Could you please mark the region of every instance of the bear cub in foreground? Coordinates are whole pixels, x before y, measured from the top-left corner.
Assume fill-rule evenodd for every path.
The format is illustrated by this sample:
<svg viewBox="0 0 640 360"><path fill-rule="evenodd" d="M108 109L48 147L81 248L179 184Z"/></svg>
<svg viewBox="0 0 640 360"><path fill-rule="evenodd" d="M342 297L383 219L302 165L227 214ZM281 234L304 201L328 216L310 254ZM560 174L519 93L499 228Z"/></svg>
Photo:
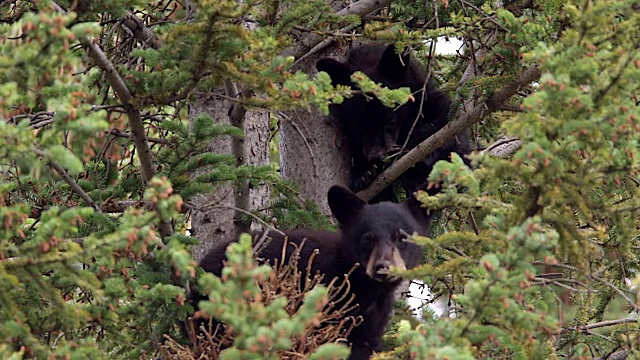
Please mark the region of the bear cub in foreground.
<svg viewBox="0 0 640 360"><path fill-rule="evenodd" d="M400 150L409 138L401 156L441 129L447 124L451 103L450 99L430 81L426 84L427 76L407 52L399 55L393 45L365 45L352 49L347 60L342 62L329 58L320 59L316 65L317 70L326 72L330 75L333 85L343 85L358 88L349 78L355 71L362 71L374 81L391 89L409 87L415 99L395 109L386 107L374 96L362 94L356 94L342 103L330 107L331 112L342 126L352 156L351 189L356 192L366 188L383 169L381 159L386 155ZM468 130L447 142L403 174L399 179L408 195L425 186L428 176L436 162L440 160L448 160L451 152L456 152L463 157L470 152ZM390 200L388 196L382 198Z"/></svg>
<svg viewBox="0 0 640 360"><path fill-rule="evenodd" d="M418 201L412 198L401 204L386 202L370 205L346 188L335 186L328 191L328 201L332 212L339 223L339 232L303 230L284 231L289 241L299 245L306 238L300 254L299 269L304 273L309 259L314 249L318 249L319 253L314 260L311 274L318 272L325 275L321 283L326 285L335 277L342 279L358 262L359 266L349 275L350 291L355 297L353 303L358 305L351 315L363 317L363 323L353 329L348 337L352 350L349 360L360 360L369 359L373 351L380 351L381 339L388 321L394 300L394 292L402 280L387 273L390 268L407 269L418 265L423 256L421 248L417 245L406 241L403 233L427 235L429 220L424 210L420 208ZM220 276L225 257L224 253L229 241L210 250L199 265L205 270ZM259 254L260 260L272 262L282 256L284 237L275 233L270 233L271 240Z"/></svg>

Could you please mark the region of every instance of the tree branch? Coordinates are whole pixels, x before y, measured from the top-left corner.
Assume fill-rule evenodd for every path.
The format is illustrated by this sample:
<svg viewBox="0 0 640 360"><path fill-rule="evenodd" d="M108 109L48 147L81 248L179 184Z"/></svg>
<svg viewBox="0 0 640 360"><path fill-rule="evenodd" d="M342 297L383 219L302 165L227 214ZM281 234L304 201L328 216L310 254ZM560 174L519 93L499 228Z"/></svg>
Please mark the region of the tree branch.
<svg viewBox="0 0 640 360"><path fill-rule="evenodd" d="M124 138L133 139L133 138L132 134L125 132L123 132L117 129L113 128L113 129L105 131L106 134L116 137ZM151 143L160 144L169 146L172 144L167 140L156 138L146 137L146 140Z"/></svg>
<svg viewBox="0 0 640 360"><path fill-rule="evenodd" d="M130 91L112 63L98 45L88 38L83 38L79 41L93 60L103 71L107 80L120 100L124 109L128 117L134 142L136 146L141 165L141 169L144 181L148 183L155 174L155 170L151 158L151 153L145 136L145 132L140 111L133 106L133 97Z"/></svg>
<svg viewBox="0 0 640 360"><path fill-rule="evenodd" d="M628 351L626 350L621 350L623 351L619 351L602 356L595 359L596 360L623 360L627 358L628 356Z"/></svg>
<svg viewBox="0 0 640 360"><path fill-rule="evenodd" d="M486 148L481 152L500 158L506 158L510 156L518 149L522 146L522 141L514 137L504 136Z"/></svg>
<svg viewBox="0 0 640 360"><path fill-rule="evenodd" d="M604 321L600 322L581 326L577 326L574 328L566 328L562 329L562 333L565 333L571 331L591 330L593 329L611 326L615 326L623 324L636 323L639 321L631 318L623 318L625 319L620 319Z"/></svg>
<svg viewBox="0 0 640 360"><path fill-rule="evenodd" d="M387 6L391 3L391 0L360 0L344 8L337 12L338 16L358 15L358 16L362 17ZM317 52L320 49L313 49L325 39L325 37L315 34L308 34L310 35L298 41L296 45L284 51L285 55L293 56L297 59L308 53L312 49ZM327 46L330 42L326 42Z"/></svg>
<svg viewBox="0 0 640 360"><path fill-rule="evenodd" d="M94 201L90 197L78 184L67 172L66 170L59 165L49 160L48 165L55 170L58 174L70 187L77 195L89 205L97 212L101 212L101 210ZM32 149L38 156L48 157L48 154L38 149Z"/></svg>
<svg viewBox="0 0 640 360"><path fill-rule="evenodd" d="M129 120L132 135L137 151L138 158L141 165L141 171L143 179L146 185L152 179L155 174L155 170L152 159L152 155L145 134L145 130L140 111L133 105L134 99L130 91L112 63L98 45L88 38L81 38L80 42L87 51L89 56L103 71L107 80L120 100ZM161 236L165 238L173 234L173 228L169 222L163 221L159 225L159 231Z"/></svg>
<svg viewBox="0 0 640 360"><path fill-rule="evenodd" d="M451 121L436 133L416 146L376 178L370 186L356 194L361 198L368 201L394 181L403 173L448 141L464 130L494 111L521 88L538 79L541 73L540 69L535 65L522 72L516 80L497 91L489 98L472 107L471 104L461 107L455 120ZM462 109L470 109L466 111Z"/></svg>

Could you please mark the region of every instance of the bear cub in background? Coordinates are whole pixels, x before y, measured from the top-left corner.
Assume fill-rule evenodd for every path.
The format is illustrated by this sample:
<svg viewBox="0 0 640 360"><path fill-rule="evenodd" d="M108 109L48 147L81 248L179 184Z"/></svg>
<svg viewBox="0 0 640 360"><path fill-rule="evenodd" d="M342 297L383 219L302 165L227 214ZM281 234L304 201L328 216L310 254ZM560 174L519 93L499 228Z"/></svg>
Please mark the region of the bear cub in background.
<svg viewBox="0 0 640 360"><path fill-rule="evenodd" d="M352 191L339 186L333 186L328 193L328 201L332 212L339 223L339 232L304 230L284 231L289 243L299 244L306 239L300 253L299 270L305 273L309 258L315 249L320 250L312 265L311 274L318 272L325 275L321 283L326 285L334 278L343 279L356 263L360 265L349 275L350 293L355 296L353 304L359 304L350 315L362 316L364 322L353 329L348 338L352 351L349 360L362 360L369 359L372 353L381 349L381 338L387 325L394 300L394 292L400 283L400 279L389 274L389 268L408 269L418 265L423 256L421 248L416 244L405 241L405 234L417 233L426 236L429 220L424 210L420 208L418 201L411 197L404 203L399 204L387 202L370 205L356 196ZM220 276L225 258L224 252L230 241L212 248L199 264L204 270ZM272 263L276 259L281 260L284 237L272 231L269 235L272 239L259 253L259 261Z"/></svg>
<svg viewBox="0 0 640 360"><path fill-rule="evenodd" d="M382 157L400 149L408 138L407 144L403 152L407 152L447 125L451 102L447 95L439 90L431 81L425 85L426 75L408 53L397 55L394 45L364 45L351 50L348 58L344 63L330 58L320 59L316 65L318 71L324 71L330 75L333 85L345 85L357 89L356 85L351 82L350 77L355 71L362 71L374 81L392 89L404 87L410 88L415 99L395 109L385 107L376 97L357 94L340 104L331 106L330 111L342 126L352 156L351 189L356 192L367 187L382 170ZM399 180L408 195L425 186L433 165L440 160L448 160L452 151L464 156L470 152L468 130L449 141L404 173ZM382 199L391 200L388 193ZM423 87L426 92L423 97Z"/></svg>

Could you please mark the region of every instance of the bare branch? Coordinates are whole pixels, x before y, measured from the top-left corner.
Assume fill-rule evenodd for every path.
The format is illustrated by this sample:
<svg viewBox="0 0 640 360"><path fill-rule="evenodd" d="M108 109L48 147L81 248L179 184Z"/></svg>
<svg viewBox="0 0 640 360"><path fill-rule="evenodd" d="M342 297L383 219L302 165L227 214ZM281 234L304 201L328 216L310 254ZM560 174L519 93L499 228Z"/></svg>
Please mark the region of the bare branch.
<svg viewBox="0 0 640 360"><path fill-rule="evenodd" d="M335 39L335 35L329 36L325 38L314 46L308 51L301 56L297 58L292 67L294 67L314 54L329 46ZM338 31L338 34L346 33L356 28L358 25L348 25ZM317 34L311 34L308 36L320 36Z"/></svg>
<svg viewBox="0 0 640 360"><path fill-rule="evenodd" d="M596 358L595 360L622 360L627 358L628 356L628 351L626 350L621 350L623 351L619 351Z"/></svg>
<svg viewBox="0 0 640 360"><path fill-rule="evenodd" d="M115 128L105 132L108 134L116 137L133 139L133 135L127 132L123 132ZM170 145L170 142L166 140L157 138L146 137L147 142L165 145Z"/></svg>
<svg viewBox="0 0 640 360"><path fill-rule="evenodd" d="M141 172L145 184L149 182L155 174L155 170L152 159L152 154L149 147L145 133L145 130L140 111L133 105L134 99L130 91L112 63L98 45L88 38L81 38L79 43L87 50L88 54L104 73L106 78L121 102L127 114L132 135L136 148L139 161L141 165ZM163 238L173 235L173 229L170 223L163 221L159 225L159 232Z"/></svg>
<svg viewBox="0 0 640 360"><path fill-rule="evenodd" d="M504 136L486 148L481 152L500 158L506 158L510 156L518 149L522 146L522 141L514 137Z"/></svg>
<svg viewBox="0 0 640 360"><path fill-rule="evenodd" d="M569 328L566 328L562 330L563 333L575 330L577 331L584 330L590 330L604 327L622 325L622 324L637 323L638 320L630 318L623 318L625 319L620 319L604 321L592 324L591 324Z"/></svg>
<svg viewBox="0 0 640 360"><path fill-rule="evenodd" d="M371 199L395 180L403 173L456 135L494 111L521 88L538 79L541 73L540 69L536 66L532 66L520 74L516 80L497 91L489 98L472 107L470 106L465 106L460 109L455 120L451 121L436 133L416 146L376 178L374 182L366 189L359 192L358 196L366 201ZM463 109L470 109L466 111Z"/></svg>

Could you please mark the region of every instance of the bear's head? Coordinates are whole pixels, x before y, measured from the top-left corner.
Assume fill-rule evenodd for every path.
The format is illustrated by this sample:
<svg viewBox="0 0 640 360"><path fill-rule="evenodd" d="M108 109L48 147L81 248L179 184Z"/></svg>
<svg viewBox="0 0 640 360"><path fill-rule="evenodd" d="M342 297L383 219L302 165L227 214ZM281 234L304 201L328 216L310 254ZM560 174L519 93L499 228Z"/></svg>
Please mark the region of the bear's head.
<svg viewBox="0 0 640 360"><path fill-rule="evenodd" d="M423 253L418 245L407 241L406 235L416 232L422 235L427 235L429 220L424 210L420 208L419 203L413 197L401 204L386 202L369 205L348 189L338 186L333 186L328 192L328 201L332 212L340 224L340 229L343 235L343 254L345 259L359 263L361 268L365 271L368 277L380 282L394 283L400 280L389 273L391 269L405 270L414 267L421 261Z"/></svg>
<svg viewBox="0 0 640 360"><path fill-rule="evenodd" d="M394 109L384 106L377 98L370 94L356 94L339 105L332 105L330 109L335 118L341 123L348 139L354 143L352 149L361 149L363 157L370 161L379 159L395 147L399 132L404 124L408 122L412 123L417 115L418 109L415 102L410 102ZM419 69L411 63L411 59L408 54L398 55L393 45L368 45L353 49L347 61L343 63L331 58L320 59L316 64L317 70L326 72L331 77L333 85L345 85L357 90L357 86L351 81L351 75L357 71L362 71L374 81L392 89L403 87L410 87L413 92L420 90L425 77L420 75Z"/></svg>

